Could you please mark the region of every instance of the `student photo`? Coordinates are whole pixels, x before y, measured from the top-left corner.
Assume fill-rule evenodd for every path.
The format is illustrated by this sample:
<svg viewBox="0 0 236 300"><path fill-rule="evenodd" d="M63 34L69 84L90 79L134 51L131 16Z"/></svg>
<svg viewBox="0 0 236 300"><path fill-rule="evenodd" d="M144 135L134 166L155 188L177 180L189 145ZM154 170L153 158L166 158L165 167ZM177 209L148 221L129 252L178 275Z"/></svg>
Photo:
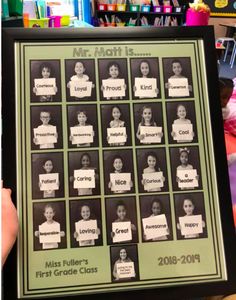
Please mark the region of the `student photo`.
<svg viewBox="0 0 236 300"><path fill-rule="evenodd" d="M165 98L184 98L193 97L193 85L192 74L191 61L190 57L172 57L168 58L163 58L164 81L165 85Z"/></svg>
<svg viewBox="0 0 236 300"><path fill-rule="evenodd" d="M70 197L79 196L100 195L100 183L99 170L99 166L98 151L87 151L85 152L68 152L69 174L69 193Z"/></svg>
<svg viewBox="0 0 236 300"><path fill-rule="evenodd" d="M61 79L60 60L30 60L30 84L31 88L30 93L31 102L40 102L44 103L49 102L61 102Z"/></svg>
<svg viewBox="0 0 236 300"><path fill-rule="evenodd" d="M66 93L66 97L67 101L87 101L89 100L96 101L95 75L95 65L93 59L76 59L70 60L65 60L65 67Z"/></svg>
<svg viewBox="0 0 236 300"><path fill-rule="evenodd" d="M63 148L62 127L62 123L61 106L31 106L31 150L48 149L58 149Z"/></svg>
<svg viewBox="0 0 236 300"><path fill-rule="evenodd" d="M178 190L187 190L202 189L202 182L200 165L199 150L197 146L189 147L184 146L182 147L176 147L170 148L171 167L172 175L172 181L173 189L177 191Z"/></svg>
<svg viewBox="0 0 236 300"><path fill-rule="evenodd" d="M142 229L142 242L156 242L162 241L173 240L172 226L171 219L171 215L170 200L168 195L156 195L152 196L140 196L140 206Z"/></svg>
<svg viewBox="0 0 236 300"><path fill-rule="evenodd" d="M149 193L155 192L168 191L168 181L165 149L163 148L147 148L143 149L136 149L137 158L138 176L139 188L139 192L142 193L146 192Z"/></svg>
<svg viewBox="0 0 236 300"><path fill-rule="evenodd" d="M127 63L127 59L99 59L98 62L99 75L100 85L100 100L125 100L129 99L128 90L128 86Z"/></svg>
<svg viewBox="0 0 236 300"><path fill-rule="evenodd" d="M124 243L138 243L138 236L136 204L135 197L123 197L118 198L106 198L106 213L107 235L107 244Z"/></svg>
<svg viewBox="0 0 236 300"><path fill-rule="evenodd" d="M85 105L71 105L67 106L68 132L69 135L68 140L68 148L75 148L98 147L98 126L97 109L96 105Z"/></svg>
<svg viewBox="0 0 236 300"><path fill-rule="evenodd" d="M206 216L205 213L204 200L203 193L193 193L189 194L178 194L174 195L176 222L177 239L187 239L206 238L207 236Z"/></svg>
<svg viewBox="0 0 236 300"><path fill-rule="evenodd" d="M67 247L66 242L66 219L65 205L64 201L58 201L54 202L42 202L33 204L33 227L34 247L34 251L41 250L48 250L63 249Z"/></svg>
<svg viewBox="0 0 236 300"><path fill-rule="evenodd" d="M64 176L63 157L63 153L53 153L51 152L49 153L32 154L31 158L32 166L31 165L32 171L32 199L60 198L64 196Z"/></svg>
<svg viewBox="0 0 236 300"><path fill-rule="evenodd" d="M160 88L159 62L158 58L136 58L130 60L131 67L132 89L132 99L142 99L159 98L161 97Z"/></svg>
<svg viewBox="0 0 236 300"><path fill-rule="evenodd" d="M110 247L111 265L111 273L112 281L115 282L127 282L132 281L139 280L138 254L136 245L124 245L120 246L114 246Z"/></svg>
<svg viewBox="0 0 236 300"><path fill-rule="evenodd" d="M102 117L102 123L103 143L103 147L131 146L131 136L130 115L129 104L115 104L113 105L101 105Z"/></svg>
<svg viewBox="0 0 236 300"><path fill-rule="evenodd" d="M193 101L184 101L186 102L180 101L182 102L167 102L166 105L168 125L168 135L169 143L196 143L198 140L197 136L196 117L194 103Z"/></svg>
<svg viewBox="0 0 236 300"><path fill-rule="evenodd" d="M111 151L103 151L104 165L104 169L105 177L104 175L105 194L125 194L134 192L134 180L133 161L132 150L115 150Z"/></svg>
<svg viewBox="0 0 236 300"><path fill-rule="evenodd" d="M147 103L143 104L133 104L134 112L134 121L136 136L136 144L139 145L163 144L165 140L164 137L163 118L162 107L162 103Z"/></svg>
<svg viewBox="0 0 236 300"><path fill-rule="evenodd" d="M71 246L72 248L79 247L83 247L102 246L102 227L101 206L100 199L89 199L87 200L80 200L70 201L70 224Z"/></svg>

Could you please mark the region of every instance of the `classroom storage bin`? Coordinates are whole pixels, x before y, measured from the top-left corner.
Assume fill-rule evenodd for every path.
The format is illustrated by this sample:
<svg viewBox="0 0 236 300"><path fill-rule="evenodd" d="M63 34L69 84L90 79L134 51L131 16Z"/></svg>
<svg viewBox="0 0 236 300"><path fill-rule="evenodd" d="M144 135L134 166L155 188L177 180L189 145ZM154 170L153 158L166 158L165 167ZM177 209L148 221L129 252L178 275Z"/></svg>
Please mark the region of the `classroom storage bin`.
<svg viewBox="0 0 236 300"><path fill-rule="evenodd" d="M140 8L140 5L132 4L129 6L130 11L133 12L138 12Z"/></svg>
<svg viewBox="0 0 236 300"><path fill-rule="evenodd" d="M115 11L116 9L116 4L107 4L107 11Z"/></svg>
<svg viewBox="0 0 236 300"><path fill-rule="evenodd" d="M106 11L107 9L107 4L98 4L98 10L101 11Z"/></svg>
<svg viewBox="0 0 236 300"><path fill-rule="evenodd" d="M150 12L150 10L151 6L149 5L142 5L141 7L141 11L144 12Z"/></svg>
<svg viewBox="0 0 236 300"><path fill-rule="evenodd" d="M34 18L30 19L29 20L29 27L31 28L35 27L48 28L49 24L49 18L33 19Z"/></svg>
<svg viewBox="0 0 236 300"><path fill-rule="evenodd" d="M163 12L166 13L172 13L172 6L163 6Z"/></svg>
<svg viewBox="0 0 236 300"><path fill-rule="evenodd" d="M153 12L159 13L162 12L163 9L162 6L153 6Z"/></svg>
<svg viewBox="0 0 236 300"><path fill-rule="evenodd" d="M182 11L182 7L180 6L176 6L178 7L173 7L173 11L177 13L181 13Z"/></svg>
<svg viewBox="0 0 236 300"><path fill-rule="evenodd" d="M126 11L126 4L117 4L117 11Z"/></svg>

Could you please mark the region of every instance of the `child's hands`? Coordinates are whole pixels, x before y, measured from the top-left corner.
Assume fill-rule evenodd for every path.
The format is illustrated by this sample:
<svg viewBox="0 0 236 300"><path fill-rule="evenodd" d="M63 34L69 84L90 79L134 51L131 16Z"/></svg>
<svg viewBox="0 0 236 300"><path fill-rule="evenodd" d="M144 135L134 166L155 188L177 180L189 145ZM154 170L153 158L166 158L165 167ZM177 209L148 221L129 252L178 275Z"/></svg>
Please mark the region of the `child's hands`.
<svg viewBox="0 0 236 300"><path fill-rule="evenodd" d="M180 179L177 175L176 177L176 181L177 183L181 180Z"/></svg>
<svg viewBox="0 0 236 300"><path fill-rule="evenodd" d="M193 91L192 86L193 85L188 85L188 88L191 93Z"/></svg>
<svg viewBox="0 0 236 300"><path fill-rule="evenodd" d="M105 89L105 88L102 84L101 89L102 93Z"/></svg>
<svg viewBox="0 0 236 300"><path fill-rule="evenodd" d="M173 131L172 130L171 135L173 138L176 136L176 133Z"/></svg>
<svg viewBox="0 0 236 300"><path fill-rule="evenodd" d="M92 84L92 88L95 88L95 84Z"/></svg>
<svg viewBox="0 0 236 300"><path fill-rule="evenodd" d="M115 232L111 232L111 238L113 239L115 235Z"/></svg>
<svg viewBox="0 0 236 300"><path fill-rule="evenodd" d="M165 84L165 88L168 89L171 87L170 83L168 82L166 83Z"/></svg>
<svg viewBox="0 0 236 300"><path fill-rule="evenodd" d="M108 184L108 188L111 189L112 187L112 182L109 182Z"/></svg>
<svg viewBox="0 0 236 300"><path fill-rule="evenodd" d="M70 80L67 84L67 88L69 88L70 90L71 86L71 82Z"/></svg>
<svg viewBox="0 0 236 300"><path fill-rule="evenodd" d="M141 182L142 185L145 185L146 183L146 179L142 179Z"/></svg>
<svg viewBox="0 0 236 300"><path fill-rule="evenodd" d="M196 175L195 178L198 182L199 180L199 175Z"/></svg>
<svg viewBox="0 0 236 300"><path fill-rule="evenodd" d="M165 182L165 178L166 177L162 176L162 181Z"/></svg>
<svg viewBox="0 0 236 300"><path fill-rule="evenodd" d="M125 90L127 89L127 85L125 83L123 87L124 87L124 91Z"/></svg>
<svg viewBox="0 0 236 300"><path fill-rule="evenodd" d="M147 238L146 234L143 235L145 242L147 239Z"/></svg>
<svg viewBox="0 0 236 300"><path fill-rule="evenodd" d="M177 223L177 229L180 230L181 230L181 227L179 223Z"/></svg>
<svg viewBox="0 0 236 300"><path fill-rule="evenodd" d="M156 87L155 92L158 96L159 93L159 89L157 88Z"/></svg>
<svg viewBox="0 0 236 300"><path fill-rule="evenodd" d="M110 138L110 136L107 136L107 142L109 142Z"/></svg>
<svg viewBox="0 0 236 300"><path fill-rule="evenodd" d="M37 93L37 88L35 87L33 87L33 93L37 94L35 93Z"/></svg>
<svg viewBox="0 0 236 300"><path fill-rule="evenodd" d="M96 229L96 234L99 235L101 234L101 232L99 228Z"/></svg>
<svg viewBox="0 0 236 300"><path fill-rule="evenodd" d="M74 232L74 235L73 235L76 240L78 237L78 233L76 232Z"/></svg>
<svg viewBox="0 0 236 300"><path fill-rule="evenodd" d="M58 90L56 86L54 87L54 91L56 94Z"/></svg>
<svg viewBox="0 0 236 300"><path fill-rule="evenodd" d="M70 135L69 138L70 141L72 142L74 138L75 137Z"/></svg>
<svg viewBox="0 0 236 300"><path fill-rule="evenodd" d="M35 231L34 233L35 237L39 238L39 231Z"/></svg>
<svg viewBox="0 0 236 300"><path fill-rule="evenodd" d="M137 87L135 86L133 86L133 92L136 92L137 91Z"/></svg>
<svg viewBox="0 0 236 300"><path fill-rule="evenodd" d="M136 231L136 226L133 224L131 224L131 229L132 231Z"/></svg>
<svg viewBox="0 0 236 300"><path fill-rule="evenodd" d="M74 176L70 176L69 179L70 182L74 182L75 181L75 177Z"/></svg>
<svg viewBox="0 0 236 300"><path fill-rule="evenodd" d="M139 140L143 140L145 137L145 135L144 134L140 134L139 136Z"/></svg>
<svg viewBox="0 0 236 300"><path fill-rule="evenodd" d="M54 135L57 140L58 138L58 134L57 131Z"/></svg>
<svg viewBox="0 0 236 300"><path fill-rule="evenodd" d="M38 140L37 138L33 138L33 142L35 145L39 145Z"/></svg>
<svg viewBox="0 0 236 300"><path fill-rule="evenodd" d="M134 187L133 186L133 182L131 180L130 182L130 188Z"/></svg>
<svg viewBox="0 0 236 300"><path fill-rule="evenodd" d="M163 136L163 132L159 132L158 135L161 139Z"/></svg>
<svg viewBox="0 0 236 300"><path fill-rule="evenodd" d="M61 237L65 237L65 232L64 231L60 231L60 235Z"/></svg>
<svg viewBox="0 0 236 300"><path fill-rule="evenodd" d="M196 133L192 132L192 136L194 139L195 134Z"/></svg>

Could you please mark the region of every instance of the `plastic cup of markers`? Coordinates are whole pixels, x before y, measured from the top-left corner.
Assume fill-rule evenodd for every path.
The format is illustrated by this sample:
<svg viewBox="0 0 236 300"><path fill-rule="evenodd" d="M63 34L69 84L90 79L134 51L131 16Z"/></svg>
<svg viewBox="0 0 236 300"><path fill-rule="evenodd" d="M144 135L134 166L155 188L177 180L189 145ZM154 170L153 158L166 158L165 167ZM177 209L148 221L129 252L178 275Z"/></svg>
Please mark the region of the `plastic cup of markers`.
<svg viewBox="0 0 236 300"><path fill-rule="evenodd" d="M130 11L133 12L138 12L140 8L140 5L132 4L129 6Z"/></svg>
<svg viewBox="0 0 236 300"><path fill-rule="evenodd" d="M116 9L116 4L107 4L107 11L115 11Z"/></svg>
<svg viewBox="0 0 236 300"><path fill-rule="evenodd" d="M49 27L61 27L61 18L63 17L59 16L50 16L49 19Z"/></svg>
<svg viewBox="0 0 236 300"><path fill-rule="evenodd" d="M162 12L162 6L154 6L153 9L154 12L158 13Z"/></svg>
<svg viewBox="0 0 236 300"><path fill-rule="evenodd" d="M115 24L117 25L115 26L120 27L124 27L126 23L124 22L120 22Z"/></svg>
<svg viewBox="0 0 236 300"><path fill-rule="evenodd" d="M126 11L126 4L117 4L117 11Z"/></svg>
<svg viewBox="0 0 236 300"><path fill-rule="evenodd" d="M149 5L142 5L141 7L141 11L144 12L150 12L150 10L151 6Z"/></svg>
<svg viewBox="0 0 236 300"><path fill-rule="evenodd" d="M40 19L29 19L29 27L32 28L38 28L36 27L44 28L48 28L49 18L42 18Z"/></svg>

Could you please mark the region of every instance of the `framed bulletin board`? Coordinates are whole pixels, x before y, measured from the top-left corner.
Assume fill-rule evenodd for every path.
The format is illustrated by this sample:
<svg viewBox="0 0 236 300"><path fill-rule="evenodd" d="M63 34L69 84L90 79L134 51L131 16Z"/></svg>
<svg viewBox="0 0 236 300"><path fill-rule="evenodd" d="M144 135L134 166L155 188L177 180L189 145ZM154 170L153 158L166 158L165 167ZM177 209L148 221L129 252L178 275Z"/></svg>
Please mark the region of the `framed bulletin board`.
<svg viewBox="0 0 236 300"><path fill-rule="evenodd" d="M211 16L218 17L236 17L236 2L232 0L206 0L205 3L208 4L211 10Z"/></svg>
<svg viewBox="0 0 236 300"><path fill-rule="evenodd" d="M224 294L234 290L235 284L235 240L222 127L221 111L217 87L217 72L215 56L213 29L209 27L199 28L164 28L145 30L141 28L94 30L28 30L12 29L4 30L3 91L3 174L5 184L16 188L17 207L21 226L18 242L18 273L17 277L18 297L25 298L57 297L90 294L107 299L112 296L118 298L128 291L132 297L159 295L163 298L174 299L178 297L219 293Z"/></svg>

